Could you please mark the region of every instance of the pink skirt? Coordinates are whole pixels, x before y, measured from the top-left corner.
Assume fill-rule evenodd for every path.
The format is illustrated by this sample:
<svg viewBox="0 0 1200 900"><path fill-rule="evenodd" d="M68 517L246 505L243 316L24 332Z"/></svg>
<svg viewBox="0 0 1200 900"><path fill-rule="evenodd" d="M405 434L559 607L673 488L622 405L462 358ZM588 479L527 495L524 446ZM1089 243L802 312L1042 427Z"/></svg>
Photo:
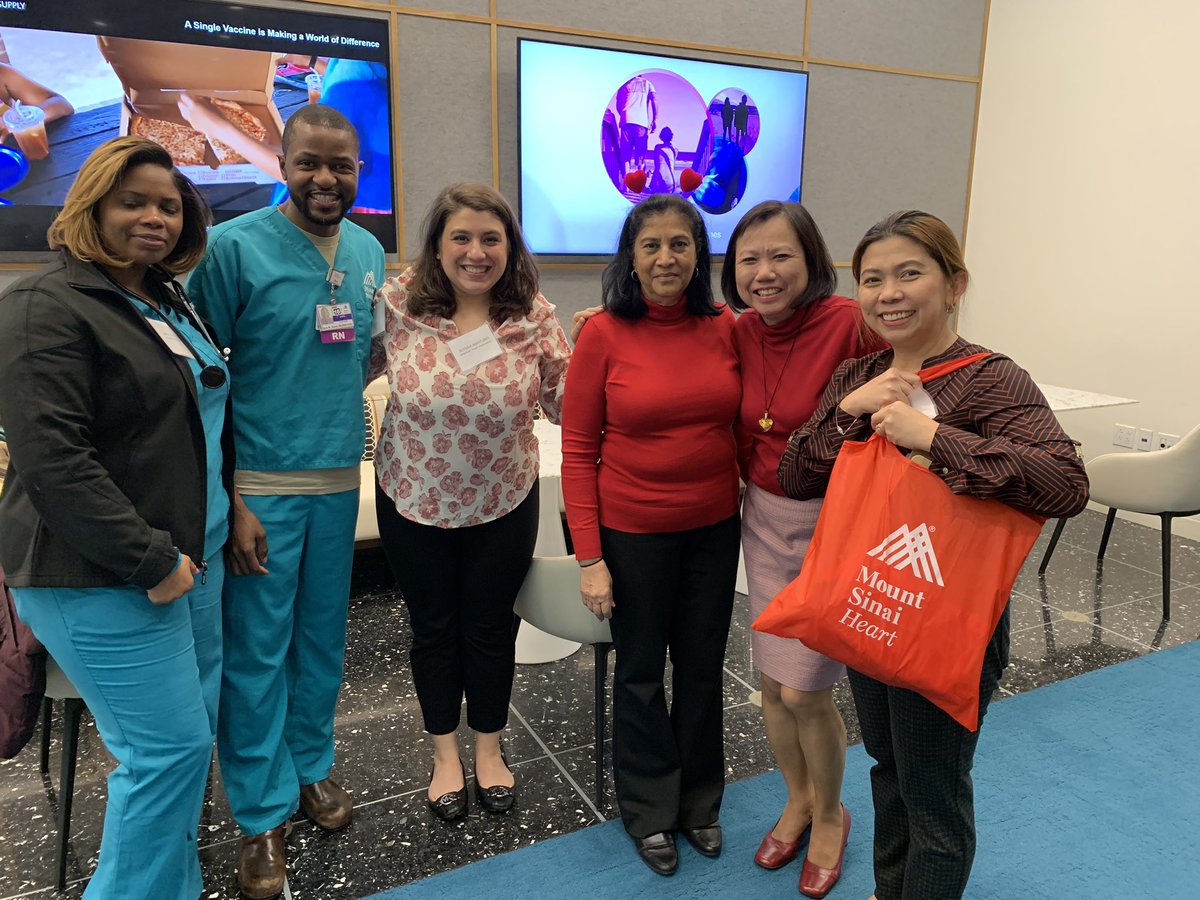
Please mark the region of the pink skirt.
<svg viewBox="0 0 1200 900"><path fill-rule="evenodd" d="M742 541L752 620L759 616L778 592L798 575L823 502L822 498L800 501L775 495L751 483L746 489L742 515ZM751 630L753 666L782 685L801 691L815 691L832 687L845 673L844 665L808 648L799 640L784 638Z"/></svg>

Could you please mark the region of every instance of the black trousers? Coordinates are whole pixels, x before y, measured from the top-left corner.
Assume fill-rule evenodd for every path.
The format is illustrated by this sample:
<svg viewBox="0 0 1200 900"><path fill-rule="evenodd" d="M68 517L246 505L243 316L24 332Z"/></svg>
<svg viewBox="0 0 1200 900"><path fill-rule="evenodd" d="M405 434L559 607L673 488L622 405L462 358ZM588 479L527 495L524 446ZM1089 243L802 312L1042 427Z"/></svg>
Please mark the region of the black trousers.
<svg viewBox="0 0 1200 900"><path fill-rule="evenodd" d="M712 525L680 532L641 535L601 528L602 550L613 579L614 610L611 625L616 654L613 695L614 719L614 771L617 798L625 828L634 838L717 821L724 787L722 703L723 666L736 580L740 527L738 515ZM669 710L665 697L664 674L668 649L672 666L672 700Z"/></svg>
<svg viewBox="0 0 1200 900"><path fill-rule="evenodd" d="M867 753L876 761L870 772L875 816L874 861L877 900L955 900L962 897L972 868L976 839L971 771L979 734L968 730L916 692L888 686L851 669L849 679ZM980 678L979 728L1009 657L1009 614L1006 608L986 650Z"/></svg>
<svg viewBox="0 0 1200 900"><path fill-rule="evenodd" d="M466 697L468 726L479 733L502 731L507 722L514 673L516 624L513 606L531 563L538 527L538 483L515 509L499 519L475 526L446 529L412 522L399 515L391 499L376 487L376 511L382 545L407 606L413 634L410 664L426 731L436 735L452 733L458 729L462 699Z"/></svg>

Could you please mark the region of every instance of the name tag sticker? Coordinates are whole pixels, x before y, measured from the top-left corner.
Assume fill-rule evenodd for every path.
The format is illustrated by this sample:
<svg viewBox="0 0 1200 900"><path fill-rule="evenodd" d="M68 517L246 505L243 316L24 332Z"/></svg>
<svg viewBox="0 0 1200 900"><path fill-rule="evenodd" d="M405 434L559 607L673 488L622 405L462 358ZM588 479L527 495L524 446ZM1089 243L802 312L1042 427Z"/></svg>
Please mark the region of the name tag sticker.
<svg viewBox="0 0 1200 900"><path fill-rule="evenodd" d="M504 352L489 323L485 324L465 334L446 342L461 372L468 372L498 356Z"/></svg>
<svg viewBox="0 0 1200 900"><path fill-rule="evenodd" d="M146 318L146 320L174 355L189 359L195 359L192 352L168 323L162 320Z"/></svg>
<svg viewBox="0 0 1200 900"><path fill-rule="evenodd" d="M908 399L910 404L913 408L931 418L937 418L938 414L937 408L931 396L923 387L918 387L909 394Z"/></svg>

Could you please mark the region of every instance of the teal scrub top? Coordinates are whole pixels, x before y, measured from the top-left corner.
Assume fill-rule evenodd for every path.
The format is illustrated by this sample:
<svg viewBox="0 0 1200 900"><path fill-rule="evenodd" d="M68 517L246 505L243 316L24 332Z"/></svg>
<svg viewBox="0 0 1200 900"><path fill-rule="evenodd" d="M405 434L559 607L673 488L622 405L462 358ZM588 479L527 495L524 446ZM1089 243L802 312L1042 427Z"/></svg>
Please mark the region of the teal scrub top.
<svg viewBox="0 0 1200 900"><path fill-rule="evenodd" d="M354 341L323 344L315 327L316 305L330 303L329 267L315 245L276 207L268 207L220 224L211 231L205 257L189 278L188 290L201 315L212 325L221 344L229 349L237 469L255 471L311 470L359 465L364 448L363 391L367 374L374 296L384 277L384 252L376 238L349 220L342 220L334 267L344 278L333 292L334 302L351 304L355 328Z"/></svg>
<svg viewBox="0 0 1200 900"><path fill-rule="evenodd" d="M186 359L195 380L206 450L207 504L204 551L207 560L220 553L228 537L230 502L222 479L223 457L221 438L225 422L225 408L230 389L228 370L218 351L204 334L185 316L166 306L156 310L138 298L127 294L144 317L167 321L183 339L196 358ZM210 365L217 366L227 373L225 383L215 388L204 386L199 379L203 368Z"/></svg>

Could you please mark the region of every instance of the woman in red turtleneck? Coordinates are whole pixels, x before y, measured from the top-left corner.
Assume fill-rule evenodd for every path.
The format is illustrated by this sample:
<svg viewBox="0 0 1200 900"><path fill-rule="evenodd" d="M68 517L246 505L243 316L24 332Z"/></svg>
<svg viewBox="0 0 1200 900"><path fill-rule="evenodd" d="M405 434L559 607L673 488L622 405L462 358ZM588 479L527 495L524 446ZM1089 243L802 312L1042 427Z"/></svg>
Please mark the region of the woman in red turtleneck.
<svg viewBox="0 0 1200 900"><path fill-rule="evenodd" d="M757 617L775 595L798 574L823 501L795 501L784 495L776 474L789 435L810 418L834 370L844 361L883 346L864 329L857 302L834 294L837 270L812 216L799 204L768 201L755 206L742 218L731 236L722 276L722 291L732 307L746 311L736 320L735 339L742 371L742 401L737 426L739 460L747 487L743 510L742 536L752 617ZM793 640L752 631L753 662L761 673L764 726L789 794L777 824L765 835L754 860L764 868L777 869L796 857L805 834L811 835L798 889L808 896L823 897L838 879L850 817L839 802L847 734L833 698L833 685L844 676L845 667Z"/></svg>
<svg viewBox="0 0 1200 900"><path fill-rule="evenodd" d="M738 475L733 427L741 391L730 310L714 304L710 282L711 263L706 227L695 207L676 195L653 195L632 208L622 228L617 251L602 278L604 309L581 333L568 374L563 405L563 487L585 605L599 617L610 617L617 654L614 681L614 769L618 802L625 826L645 863L658 874L670 875L677 865L676 830L703 854L716 857L722 845L718 816L723 790L722 669L732 607L738 555ZM673 670L672 704L667 708L663 673L669 648Z"/></svg>

